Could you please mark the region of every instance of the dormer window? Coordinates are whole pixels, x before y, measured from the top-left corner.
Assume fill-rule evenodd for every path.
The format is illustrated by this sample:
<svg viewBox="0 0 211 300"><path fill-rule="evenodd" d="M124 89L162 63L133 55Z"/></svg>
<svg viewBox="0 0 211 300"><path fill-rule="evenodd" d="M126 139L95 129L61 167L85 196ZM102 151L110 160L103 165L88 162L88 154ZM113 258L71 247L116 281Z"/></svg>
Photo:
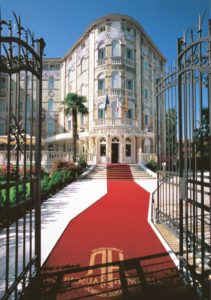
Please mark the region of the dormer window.
<svg viewBox="0 0 211 300"><path fill-rule="evenodd" d="M99 33L103 32L107 29L105 28L107 27L103 26L99 28Z"/></svg>

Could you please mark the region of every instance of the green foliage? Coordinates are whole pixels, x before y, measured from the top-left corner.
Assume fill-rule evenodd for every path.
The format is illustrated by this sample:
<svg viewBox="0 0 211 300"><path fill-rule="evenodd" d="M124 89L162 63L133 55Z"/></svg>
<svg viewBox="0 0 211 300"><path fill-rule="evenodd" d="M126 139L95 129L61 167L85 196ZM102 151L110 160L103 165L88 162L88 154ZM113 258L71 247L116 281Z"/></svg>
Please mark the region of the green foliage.
<svg viewBox="0 0 211 300"><path fill-rule="evenodd" d="M83 115L87 115L89 113L88 109L85 105L86 100L87 101L85 97L77 95L76 93L68 93L63 102L63 103L65 107L65 115L70 115L72 116L73 130L73 160L75 163L76 159L76 152L77 152L76 148L77 138L77 114L80 113Z"/></svg>
<svg viewBox="0 0 211 300"><path fill-rule="evenodd" d="M154 160L150 160L146 165L146 167L153 171L154 172L158 171L157 170L157 162Z"/></svg>
<svg viewBox="0 0 211 300"><path fill-rule="evenodd" d="M87 162L85 157L84 154L81 153L79 156L78 163L84 170L87 166Z"/></svg>

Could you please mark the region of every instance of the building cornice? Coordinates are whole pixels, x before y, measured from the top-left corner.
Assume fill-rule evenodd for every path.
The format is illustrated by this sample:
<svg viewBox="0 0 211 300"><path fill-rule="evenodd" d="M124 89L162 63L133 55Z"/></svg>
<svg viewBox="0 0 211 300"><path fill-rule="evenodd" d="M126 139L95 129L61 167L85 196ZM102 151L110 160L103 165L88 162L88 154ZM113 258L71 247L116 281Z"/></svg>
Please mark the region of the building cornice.
<svg viewBox="0 0 211 300"><path fill-rule="evenodd" d="M118 20L125 21L129 22L138 29L145 38L150 45L155 51L160 58L161 59L165 62L166 62L166 58L165 57L146 32L143 27L138 21L131 17L126 15L120 14L111 14L104 16L95 20L92 24L87 27L83 34L78 40L68 51L64 56L63 59L64 60L75 50L90 33L95 27L100 25L101 23L113 21Z"/></svg>

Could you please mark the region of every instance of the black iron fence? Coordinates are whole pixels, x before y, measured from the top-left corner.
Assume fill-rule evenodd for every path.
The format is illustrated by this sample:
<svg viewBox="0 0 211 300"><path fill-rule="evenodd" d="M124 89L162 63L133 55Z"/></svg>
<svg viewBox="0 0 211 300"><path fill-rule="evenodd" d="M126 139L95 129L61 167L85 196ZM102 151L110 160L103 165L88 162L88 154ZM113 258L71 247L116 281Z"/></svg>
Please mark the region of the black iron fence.
<svg viewBox="0 0 211 300"><path fill-rule="evenodd" d="M0 99L1 103L0 120L1 125L0 130L0 147L7 152L7 159L0 167L0 299L18 299L22 291L32 277L38 273L40 268L40 175L41 169L40 165L41 137L41 131L42 57L44 46L44 42L42 39L36 40L33 34L22 26L20 18L14 14L14 21L7 21L0 19ZM29 152L32 159L32 151L35 151L35 161L34 165L31 158L29 164L26 163L26 152ZM14 165L11 162L11 156L15 153L16 160ZM24 157L21 165L19 160L20 156Z"/></svg>
<svg viewBox="0 0 211 300"><path fill-rule="evenodd" d="M178 39L178 50L177 67L157 84L157 129L158 181L158 186L154 196L154 221L166 224L178 235L180 244L180 271L186 280L199 294L202 299L208 299L211 295L206 291L210 291L211 265L211 185L210 181L211 163L210 131L211 123L211 21L209 21L207 35L202 37L202 22L200 18L197 32L190 30L184 34L183 38Z"/></svg>

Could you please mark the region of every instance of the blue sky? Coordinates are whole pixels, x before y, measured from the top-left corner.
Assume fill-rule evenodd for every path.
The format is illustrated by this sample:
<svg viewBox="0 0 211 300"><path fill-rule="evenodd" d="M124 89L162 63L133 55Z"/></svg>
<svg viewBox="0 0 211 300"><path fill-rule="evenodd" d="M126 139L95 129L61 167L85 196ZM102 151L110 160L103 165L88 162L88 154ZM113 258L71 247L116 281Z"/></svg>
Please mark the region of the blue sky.
<svg viewBox="0 0 211 300"><path fill-rule="evenodd" d="M21 15L24 26L29 28L34 32L36 37L43 37L46 42L46 48L45 53L47 57L62 57L77 40L88 26L96 19L102 16L112 13L119 13L126 14L134 18L141 23L145 30L168 60L168 64L172 64L176 56L176 39L182 35L183 30L197 25L199 13L203 14L207 8L207 20L211 15L211 0L0 0L0 4L2 12L2 17L5 19L12 18L12 11L14 11L19 15Z"/></svg>

